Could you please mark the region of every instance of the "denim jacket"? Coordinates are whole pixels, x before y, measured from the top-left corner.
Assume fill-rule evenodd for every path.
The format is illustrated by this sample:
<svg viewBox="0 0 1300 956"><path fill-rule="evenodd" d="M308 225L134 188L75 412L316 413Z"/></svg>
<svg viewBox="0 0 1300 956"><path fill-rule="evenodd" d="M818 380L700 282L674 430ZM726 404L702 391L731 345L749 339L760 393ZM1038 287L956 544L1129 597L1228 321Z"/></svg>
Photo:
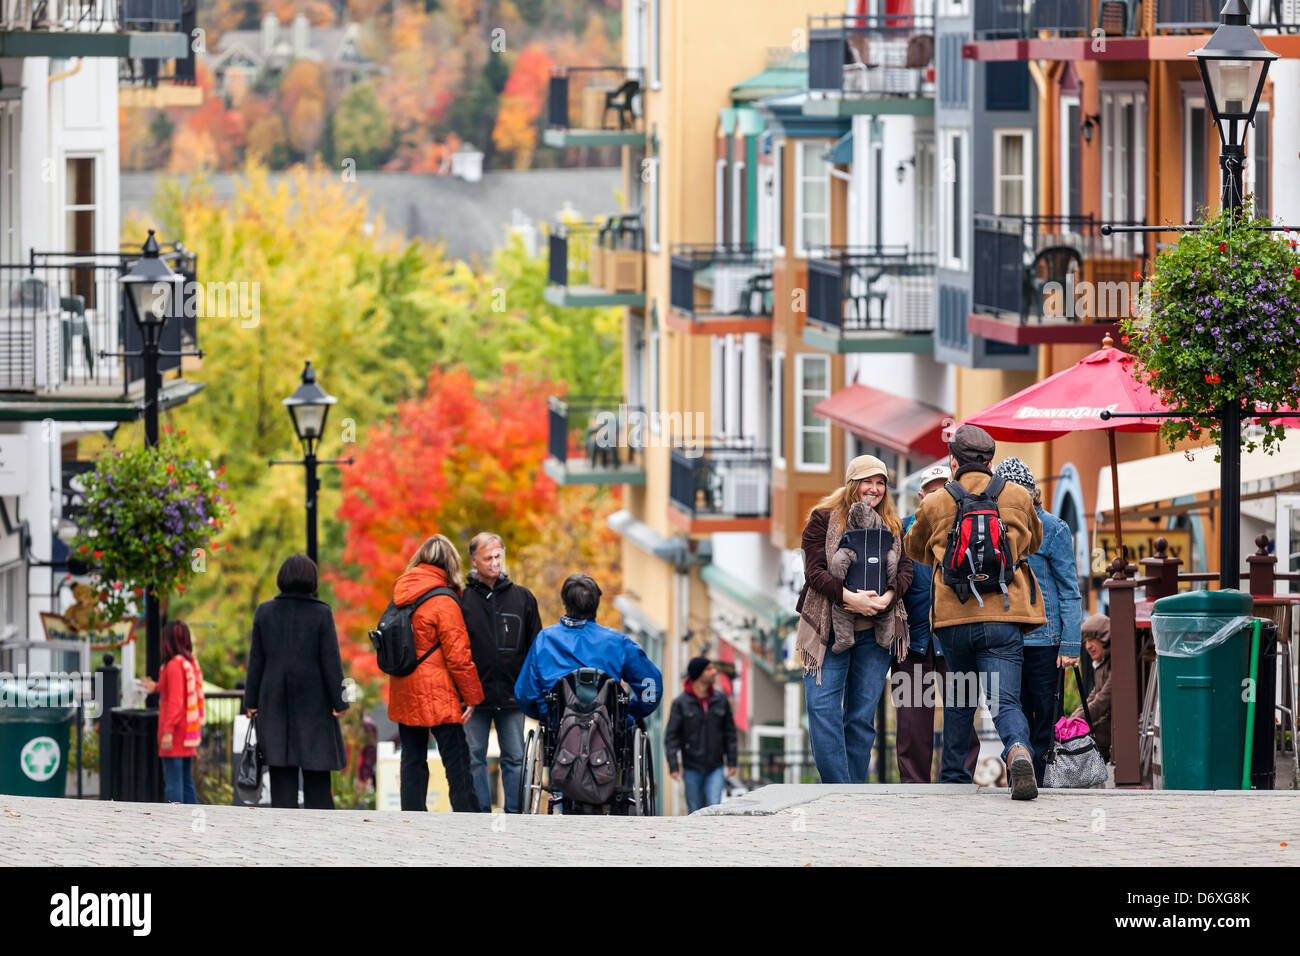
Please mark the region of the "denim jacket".
<svg viewBox="0 0 1300 956"><path fill-rule="evenodd" d="M1059 653L1064 656L1077 657L1081 649L1081 597L1079 592L1072 536L1067 525L1058 518L1038 507L1037 513L1043 527L1042 546L1026 559L1039 583L1048 624L1024 636L1025 646L1059 646Z"/></svg>
<svg viewBox="0 0 1300 956"><path fill-rule="evenodd" d="M933 637L930 626L931 594L933 567L918 561L913 563L913 578L904 598L909 623L910 639L909 649L924 655L930 647ZM903 522L904 535L908 531L916 516L910 514ZM938 641L934 641L935 657L943 657Z"/></svg>

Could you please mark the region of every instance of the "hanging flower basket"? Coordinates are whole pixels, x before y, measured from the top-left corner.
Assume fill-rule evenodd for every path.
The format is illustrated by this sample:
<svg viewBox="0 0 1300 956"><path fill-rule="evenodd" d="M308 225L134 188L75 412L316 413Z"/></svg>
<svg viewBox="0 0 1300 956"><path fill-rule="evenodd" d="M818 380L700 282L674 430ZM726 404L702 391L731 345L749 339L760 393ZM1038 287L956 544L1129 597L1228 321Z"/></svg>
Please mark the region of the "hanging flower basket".
<svg viewBox="0 0 1300 956"><path fill-rule="evenodd" d="M1188 419L1168 420L1161 426L1161 437L1172 447L1185 438L1221 442L1220 412L1227 402L1244 399L1245 407L1300 409L1300 262L1295 240L1284 233L1264 231L1269 222L1244 210L1234 217L1222 212L1204 220L1202 230L1184 232L1176 246L1159 254L1149 285L1144 316L1124 321L1121 330L1137 360L1138 373L1169 407L1188 411ZM1282 423L1262 421L1263 434L1242 441L1247 452L1261 446L1271 454L1284 435Z"/></svg>
<svg viewBox="0 0 1300 956"><path fill-rule="evenodd" d="M191 574L204 570L218 546L225 518L235 510L226 498L220 470L191 454L183 435L168 429L157 447L105 452L83 479L84 510L72 548L72 556L87 563L97 599L98 626L107 626L128 616L150 589L160 597L182 589Z"/></svg>

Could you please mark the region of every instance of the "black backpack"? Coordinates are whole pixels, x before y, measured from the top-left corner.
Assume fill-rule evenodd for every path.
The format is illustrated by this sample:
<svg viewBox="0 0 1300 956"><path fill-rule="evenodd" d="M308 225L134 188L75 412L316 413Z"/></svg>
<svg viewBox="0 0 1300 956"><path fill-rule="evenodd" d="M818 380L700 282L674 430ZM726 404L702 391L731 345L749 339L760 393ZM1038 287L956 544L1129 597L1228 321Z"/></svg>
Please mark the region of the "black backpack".
<svg viewBox="0 0 1300 956"><path fill-rule="evenodd" d="M440 646L440 641L435 641L432 647L417 659L416 655L413 616L415 610L427 600L439 594L450 596L460 607L460 601L455 591L445 586L439 586L422 594L411 603L403 606L390 602L375 629L369 632L369 638L376 651L378 668L385 673L394 676L408 676Z"/></svg>
<svg viewBox="0 0 1300 956"><path fill-rule="evenodd" d="M562 679L563 710L559 721L551 773L551 785L562 793L566 799L588 804L604 805L612 798L616 784L613 717L613 696L618 685L614 679L606 678L589 704L581 700L570 679Z"/></svg>
<svg viewBox="0 0 1300 956"><path fill-rule="evenodd" d="M993 476L982 493L972 493L956 481L949 481L944 488L956 502L956 512L949 533L942 567L944 583L952 588L963 605L973 594L981 608L985 605L979 594L1001 591L1004 599L1004 610L1010 609L1008 588L1019 566L1028 564L1023 557L1018 559L1010 553L1010 547L1000 515L997 500L1006 483L1002 476ZM1036 591L1033 576L1030 571L1031 604L1036 603Z"/></svg>

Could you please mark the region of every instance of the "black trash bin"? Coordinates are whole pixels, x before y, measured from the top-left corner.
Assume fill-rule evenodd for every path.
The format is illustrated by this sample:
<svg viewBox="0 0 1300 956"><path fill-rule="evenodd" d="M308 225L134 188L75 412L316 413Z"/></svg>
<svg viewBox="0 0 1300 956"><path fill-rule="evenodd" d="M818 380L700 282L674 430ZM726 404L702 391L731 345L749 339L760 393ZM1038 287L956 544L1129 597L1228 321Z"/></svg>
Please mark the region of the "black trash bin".
<svg viewBox="0 0 1300 956"><path fill-rule="evenodd" d="M1268 790L1274 789L1275 775L1274 755L1276 744L1275 704L1276 694L1277 624L1268 620L1261 620L1254 725L1252 730L1251 783L1253 789Z"/></svg>
<svg viewBox="0 0 1300 956"><path fill-rule="evenodd" d="M157 736L159 712L156 708L147 709L115 708L109 712L108 719L112 741L107 778L104 782L113 800L129 802L162 802L164 793L162 768L157 752Z"/></svg>

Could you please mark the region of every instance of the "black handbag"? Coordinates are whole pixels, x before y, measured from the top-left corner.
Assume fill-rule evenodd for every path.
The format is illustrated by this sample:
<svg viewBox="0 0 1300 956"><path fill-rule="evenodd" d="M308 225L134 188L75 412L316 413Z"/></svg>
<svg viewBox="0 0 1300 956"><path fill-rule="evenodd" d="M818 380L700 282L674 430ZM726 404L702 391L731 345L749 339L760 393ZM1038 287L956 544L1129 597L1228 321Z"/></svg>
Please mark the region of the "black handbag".
<svg viewBox="0 0 1300 956"><path fill-rule="evenodd" d="M849 530L842 537L838 547L853 550L856 556L846 574L843 587L851 591L873 591L879 595L888 590L887 571L887 559L895 539L890 531L878 528Z"/></svg>
<svg viewBox="0 0 1300 956"><path fill-rule="evenodd" d="M257 718L255 714L249 721L242 752L236 769L235 786L241 799L246 803L255 805L259 802L262 785L262 780L266 766L260 742L253 742L256 729Z"/></svg>

